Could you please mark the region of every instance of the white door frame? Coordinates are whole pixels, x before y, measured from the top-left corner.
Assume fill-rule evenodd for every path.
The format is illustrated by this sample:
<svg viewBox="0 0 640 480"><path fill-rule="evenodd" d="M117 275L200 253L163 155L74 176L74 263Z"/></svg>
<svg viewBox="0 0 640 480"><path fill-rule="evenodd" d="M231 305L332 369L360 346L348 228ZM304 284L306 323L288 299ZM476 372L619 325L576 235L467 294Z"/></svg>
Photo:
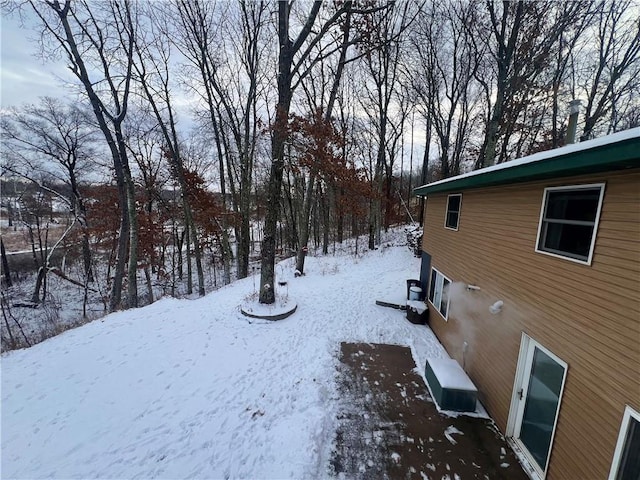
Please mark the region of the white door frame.
<svg viewBox="0 0 640 480"><path fill-rule="evenodd" d="M569 365L523 331L521 340L517 366L507 426L507 435L511 440L526 457L538 479L545 479L548 468L548 464L552 449L568 368ZM533 458L531 458L526 447L520 442L519 437L522 418L524 413L525 401L527 397L534 353L536 348L542 351L560 365L564 370L557 408L547 456L545 471L541 470Z"/></svg>
<svg viewBox="0 0 640 480"><path fill-rule="evenodd" d="M615 478L619 473L620 463L623 451L626 443L629 432L629 425L633 418L633 420L640 423L640 413L635 410L630 406L626 404L621 426L619 432L617 443L612 462L608 480L615 480Z"/></svg>

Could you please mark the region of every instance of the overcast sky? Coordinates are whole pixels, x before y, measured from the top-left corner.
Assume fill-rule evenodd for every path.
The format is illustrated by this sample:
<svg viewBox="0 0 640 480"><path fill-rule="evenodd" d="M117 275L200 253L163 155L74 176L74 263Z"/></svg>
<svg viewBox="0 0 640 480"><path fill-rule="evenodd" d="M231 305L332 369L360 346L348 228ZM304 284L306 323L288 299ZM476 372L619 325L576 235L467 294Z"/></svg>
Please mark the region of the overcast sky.
<svg viewBox="0 0 640 480"><path fill-rule="evenodd" d="M38 46L33 39L37 36L32 19L27 19L28 23L22 27L21 20L17 17L3 15L0 23L1 37L0 80L0 104L3 108L24 103L36 103L41 96L61 97L67 93L64 86L64 80L71 80L71 73L67 70L64 60L60 59L54 61L44 62L38 57Z"/></svg>

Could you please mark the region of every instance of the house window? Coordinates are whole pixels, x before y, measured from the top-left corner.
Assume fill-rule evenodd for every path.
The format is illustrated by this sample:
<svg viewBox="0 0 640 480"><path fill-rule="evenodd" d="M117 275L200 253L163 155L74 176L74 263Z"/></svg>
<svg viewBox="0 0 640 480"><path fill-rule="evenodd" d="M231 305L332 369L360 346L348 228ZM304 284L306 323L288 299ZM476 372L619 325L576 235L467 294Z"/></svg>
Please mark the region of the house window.
<svg viewBox="0 0 640 480"><path fill-rule="evenodd" d="M616 448L609 477L609 480L637 480L640 476L640 455L637 454L640 450L640 414L627 405L625 411Z"/></svg>
<svg viewBox="0 0 640 480"><path fill-rule="evenodd" d="M583 263L590 264L591 262L604 191L604 184L550 188L545 189L538 233L536 251L566 258Z"/></svg>
<svg viewBox="0 0 640 480"><path fill-rule="evenodd" d="M440 313L446 321L448 319L449 301L449 285L452 283L444 275L432 267L429 295L429 301Z"/></svg>
<svg viewBox="0 0 640 480"><path fill-rule="evenodd" d="M459 219L460 215L461 201L462 194L454 194L448 196L447 203L447 208L445 222L445 228L454 230L458 230Z"/></svg>

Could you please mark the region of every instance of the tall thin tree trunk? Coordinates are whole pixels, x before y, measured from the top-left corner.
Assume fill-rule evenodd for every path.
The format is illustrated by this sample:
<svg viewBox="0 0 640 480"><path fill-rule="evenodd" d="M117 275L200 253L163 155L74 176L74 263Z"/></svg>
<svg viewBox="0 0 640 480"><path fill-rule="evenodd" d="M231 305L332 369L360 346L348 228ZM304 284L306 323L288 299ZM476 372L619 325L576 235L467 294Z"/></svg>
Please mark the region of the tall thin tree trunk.
<svg viewBox="0 0 640 480"><path fill-rule="evenodd" d="M0 235L0 253L2 265L2 274L5 280L5 285L11 288L12 284L9 265L4 244L2 237Z"/></svg>
<svg viewBox="0 0 640 480"><path fill-rule="evenodd" d="M154 302L153 288L152 285L151 274L149 265L144 266L144 271L147 289L148 300L148 304L150 304Z"/></svg>
<svg viewBox="0 0 640 480"><path fill-rule="evenodd" d="M186 254L187 270L187 294L193 294L193 279L192 274L191 251L191 226L188 219L185 217L185 224L184 228L185 236Z"/></svg>
<svg viewBox="0 0 640 480"><path fill-rule="evenodd" d="M330 214L329 203L327 197L327 193L326 188L324 192L320 191L321 197L321 206L323 225L323 236L322 251L324 255L328 254L329 233L330 223Z"/></svg>
<svg viewBox="0 0 640 480"><path fill-rule="evenodd" d="M196 270L198 278L198 292L199 296L205 296L204 276L204 272L202 264L202 254L199 241L198 240L197 232L195 223L193 219L192 214L190 207L188 209L189 219L188 221L191 227L191 231L193 240L194 250L196 266ZM189 273L189 277L191 278L191 273ZM190 267L190 261L189 263L189 269Z"/></svg>
<svg viewBox="0 0 640 480"><path fill-rule="evenodd" d="M325 122L331 121L333 110L337 98L346 60L346 56L349 45L350 30L352 14L351 8L352 0L345 2L346 12L343 32L343 36L337 68L333 81L326 110L323 117ZM309 226L311 210L313 190L317 175L316 169L312 168L310 175L309 182L305 191L303 206L303 216L299 226L300 230L300 247L296 257L296 269L303 275L306 252L301 249L308 245L309 235Z"/></svg>
<svg viewBox="0 0 640 480"><path fill-rule="evenodd" d="M278 99L276 109L276 116L272 141L272 160L268 184L266 213L262 246L261 278L259 299L260 303L271 304L275 302L275 257L277 226L280 210L280 200L284 167L285 147L288 119L292 94L291 87L292 83L291 70L294 52L292 42L289 36L289 3L281 0L278 4L278 35L280 48L279 52L277 85L278 89Z"/></svg>
<svg viewBox="0 0 640 480"><path fill-rule="evenodd" d="M428 167L430 152L431 131L432 125L430 116L427 116L426 123L426 137L424 154L422 163L421 174L421 185L426 185L428 178ZM419 222L421 226L424 226L424 222L425 198L421 196L420 203L420 209Z"/></svg>
<svg viewBox="0 0 640 480"><path fill-rule="evenodd" d="M127 308L138 307L137 282L137 263L138 241L138 231L137 216L135 194L135 187L126 157L126 153L123 153L123 167L126 189L126 214L128 218L129 232L129 249L127 278L128 282L127 287ZM122 147L124 150L124 143Z"/></svg>
<svg viewBox="0 0 640 480"><path fill-rule="evenodd" d="M301 221L299 225L300 237L299 247L296 257L296 270L300 272L300 274L304 274L304 266L306 253L303 249L308 245L310 226L313 189L315 182L316 172L314 167L311 171L310 176L305 189Z"/></svg>
<svg viewBox="0 0 640 480"><path fill-rule="evenodd" d="M31 303L36 304L40 304L40 292L41 292L45 274L45 267L41 266L38 270L35 287L31 299Z"/></svg>

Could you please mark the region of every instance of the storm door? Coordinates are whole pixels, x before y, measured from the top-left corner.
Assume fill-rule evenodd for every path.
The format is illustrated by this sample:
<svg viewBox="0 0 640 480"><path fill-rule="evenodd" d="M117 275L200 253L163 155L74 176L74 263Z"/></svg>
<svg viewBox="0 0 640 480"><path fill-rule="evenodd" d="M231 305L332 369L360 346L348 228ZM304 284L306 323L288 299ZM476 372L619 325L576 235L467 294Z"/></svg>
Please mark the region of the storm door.
<svg viewBox="0 0 640 480"><path fill-rule="evenodd" d="M520 382L516 384L515 396L517 401L517 407L515 421L515 427L513 437L526 453L540 477L544 478L547 467L560 406L567 366L564 362L533 340L525 335L522 340L526 343L521 350L521 357L519 362L520 374Z"/></svg>

